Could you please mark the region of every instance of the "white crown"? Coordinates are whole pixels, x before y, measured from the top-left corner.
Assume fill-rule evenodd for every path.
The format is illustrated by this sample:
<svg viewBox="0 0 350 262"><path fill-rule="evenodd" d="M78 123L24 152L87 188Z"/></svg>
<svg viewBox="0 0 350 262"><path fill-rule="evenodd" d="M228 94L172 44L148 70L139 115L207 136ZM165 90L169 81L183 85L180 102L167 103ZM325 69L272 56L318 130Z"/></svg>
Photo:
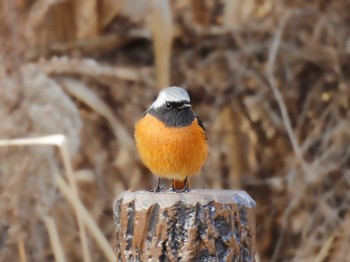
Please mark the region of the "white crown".
<svg viewBox="0 0 350 262"><path fill-rule="evenodd" d="M190 99L189 95L185 89L178 87L174 86L163 89L160 93L157 98L153 103L150 108L158 108L165 104L167 102L178 102L185 101L189 103Z"/></svg>

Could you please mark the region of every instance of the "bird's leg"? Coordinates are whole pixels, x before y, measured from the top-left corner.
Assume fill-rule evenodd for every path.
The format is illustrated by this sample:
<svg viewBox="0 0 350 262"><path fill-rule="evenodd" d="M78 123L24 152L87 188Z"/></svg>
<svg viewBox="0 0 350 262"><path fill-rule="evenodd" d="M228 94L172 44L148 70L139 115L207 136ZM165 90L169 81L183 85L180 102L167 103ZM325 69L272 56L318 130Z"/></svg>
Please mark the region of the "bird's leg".
<svg viewBox="0 0 350 262"><path fill-rule="evenodd" d="M175 183L176 183L174 179L172 179L171 184L171 186L169 190L171 192L176 192L176 190Z"/></svg>
<svg viewBox="0 0 350 262"><path fill-rule="evenodd" d="M184 183L185 183L184 190L184 192L189 192L190 190L190 184L189 177L187 176Z"/></svg>
<svg viewBox="0 0 350 262"><path fill-rule="evenodd" d="M151 190L147 190L150 192L163 192L164 190L164 188L160 187L160 183L161 179L159 176L158 179L156 183L156 188ZM154 183L155 185L155 181L154 179Z"/></svg>
<svg viewBox="0 0 350 262"><path fill-rule="evenodd" d="M154 192L161 192L162 190L160 187L160 182L161 178L159 176L158 179L156 190L155 188Z"/></svg>

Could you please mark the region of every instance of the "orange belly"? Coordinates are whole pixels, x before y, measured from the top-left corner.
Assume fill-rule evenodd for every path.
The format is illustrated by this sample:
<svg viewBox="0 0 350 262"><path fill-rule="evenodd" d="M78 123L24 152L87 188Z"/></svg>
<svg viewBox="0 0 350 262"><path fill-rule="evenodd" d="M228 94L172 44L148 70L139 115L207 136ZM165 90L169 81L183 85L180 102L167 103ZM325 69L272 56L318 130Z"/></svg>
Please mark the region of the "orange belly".
<svg viewBox="0 0 350 262"><path fill-rule="evenodd" d="M188 176L198 173L206 160L208 155L208 148L204 131L199 125L196 118L190 126L182 127L168 127L152 115L146 114L146 116L139 120L135 126L135 135L136 145L143 163L150 169L152 173L158 176L170 179L183 180Z"/></svg>

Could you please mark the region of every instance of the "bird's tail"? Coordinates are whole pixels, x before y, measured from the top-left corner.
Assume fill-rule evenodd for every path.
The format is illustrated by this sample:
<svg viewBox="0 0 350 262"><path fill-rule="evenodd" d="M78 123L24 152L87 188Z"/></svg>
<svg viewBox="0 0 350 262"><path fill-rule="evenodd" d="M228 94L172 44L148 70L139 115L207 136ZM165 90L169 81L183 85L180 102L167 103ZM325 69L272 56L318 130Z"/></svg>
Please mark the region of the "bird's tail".
<svg viewBox="0 0 350 262"><path fill-rule="evenodd" d="M188 176L185 180L181 181L177 180L173 180L172 183L172 185L175 190L179 190L190 189Z"/></svg>

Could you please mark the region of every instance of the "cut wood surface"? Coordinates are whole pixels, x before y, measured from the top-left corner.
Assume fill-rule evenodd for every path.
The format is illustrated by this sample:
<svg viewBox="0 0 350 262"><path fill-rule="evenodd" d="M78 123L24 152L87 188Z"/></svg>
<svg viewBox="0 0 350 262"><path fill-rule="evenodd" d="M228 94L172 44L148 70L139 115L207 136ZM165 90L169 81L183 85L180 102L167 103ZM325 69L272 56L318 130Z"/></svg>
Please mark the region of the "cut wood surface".
<svg viewBox="0 0 350 262"><path fill-rule="evenodd" d="M161 192L157 193L142 191L122 193L115 203L114 208L114 215L116 227L116 261L255 261L255 202L246 192L233 190L193 190L187 193Z"/></svg>

